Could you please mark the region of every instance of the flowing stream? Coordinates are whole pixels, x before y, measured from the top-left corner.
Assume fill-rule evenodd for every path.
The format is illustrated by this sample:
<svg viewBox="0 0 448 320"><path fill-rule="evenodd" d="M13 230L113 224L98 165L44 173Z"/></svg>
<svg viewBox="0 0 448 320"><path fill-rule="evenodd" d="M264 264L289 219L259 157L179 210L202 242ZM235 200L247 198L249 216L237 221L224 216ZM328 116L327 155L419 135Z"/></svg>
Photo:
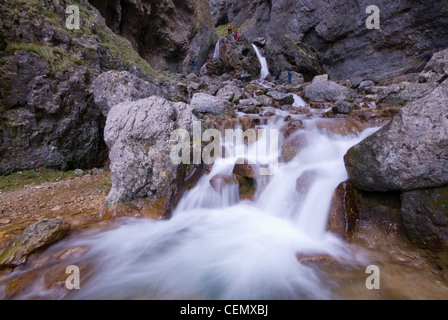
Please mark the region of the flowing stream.
<svg viewBox="0 0 448 320"><path fill-rule="evenodd" d="M316 125L316 119L304 120L305 128L294 134L306 136L307 145L290 163L278 163L273 176L261 176L257 178L258 190L253 201L239 200L238 184L225 185L219 193L211 186L210 179L217 175L231 175L236 160L242 157L250 158L252 148L263 145L263 163L275 164L279 154L273 142L274 133L284 124L283 120L273 121L263 127L266 131L251 148L246 150L242 144L234 145L224 141L225 148L234 150L232 157L216 161L210 174L203 176L196 186L186 193L169 221L156 221L128 218L120 221L121 225L115 229L76 239L72 239L70 245L91 248L76 264L90 264L81 290L71 294L66 298L87 299L264 299L328 299L332 297L331 291L324 285L322 275L312 267L298 262L298 256L324 254L340 259L351 255L343 241L325 230L332 195L338 184L347 178L343 157L348 149L376 130L368 129L360 135L343 137L319 130ZM296 180L306 172L313 172L313 180L307 191L301 194L296 191Z"/></svg>

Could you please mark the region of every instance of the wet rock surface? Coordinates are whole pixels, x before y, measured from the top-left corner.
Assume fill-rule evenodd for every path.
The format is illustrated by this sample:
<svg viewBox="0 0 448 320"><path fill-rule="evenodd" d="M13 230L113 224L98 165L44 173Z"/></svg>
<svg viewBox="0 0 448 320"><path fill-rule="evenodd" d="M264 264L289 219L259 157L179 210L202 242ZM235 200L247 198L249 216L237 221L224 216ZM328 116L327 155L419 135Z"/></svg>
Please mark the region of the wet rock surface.
<svg viewBox="0 0 448 320"><path fill-rule="evenodd" d="M70 225L61 220L53 219L43 219L31 225L21 232L6 248L0 256L0 268L11 267L15 267L26 262L29 256L34 253L44 249L65 237L70 233Z"/></svg>
<svg viewBox="0 0 448 320"><path fill-rule="evenodd" d="M446 85L438 88L426 97L411 103L404 108L385 127L350 150L345 157L345 161L349 176L357 188L368 191L408 190L441 186L448 183L447 158L448 142L448 118L442 116L448 113L448 89Z"/></svg>
<svg viewBox="0 0 448 320"><path fill-rule="evenodd" d="M416 245L424 248L437 249L443 249L448 247L448 187L426 189L404 192L401 196L401 216L403 223L403 227L410 241Z"/></svg>

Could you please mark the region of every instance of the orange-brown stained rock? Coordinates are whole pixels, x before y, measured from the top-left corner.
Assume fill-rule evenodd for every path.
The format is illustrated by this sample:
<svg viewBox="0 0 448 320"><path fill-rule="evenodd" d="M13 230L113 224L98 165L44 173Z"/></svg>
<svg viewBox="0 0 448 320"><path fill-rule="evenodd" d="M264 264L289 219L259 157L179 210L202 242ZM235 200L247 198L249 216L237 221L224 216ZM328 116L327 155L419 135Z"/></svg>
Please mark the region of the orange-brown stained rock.
<svg viewBox="0 0 448 320"><path fill-rule="evenodd" d="M282 127L280 131L284 135L285 139L289 138L293 133L301 129L303 129L303 122L300 120L292 120L294 121L289 121L286 125Z"/></svg>
<svg viewBox="0 0 448 320"><path fill-rule="evenodd" d="M247 178L254 179L257 177L258 173L258 166L256 165L248 164L248 160L244 160L245 163L243 163L243 160L239 159L235 165L233 170L233 174L242 177Z"/></svg>
<svg viewBox="0 0 448 320"><path fill-rule="evenodd" d="M281 149L281 154L283 158L284 161L288 162L292 160L296 155L300 153L300 151L306 147L308 142L307 136L307 132L297 132L299 133L294 134L287 139L284 140Z"/></svg>
<svg viewBox="0 0 448 320"><path fill-rule="evenodd" d="M58 259L62 261L64 261L70 259L79 258L87 253L90 249L89 247L85 246L77 246L67 249L58 255Z"/></svg>
<svg viewBox="0 0 448 320"><path fill-rule="evenodd" d="M37 271L32 271L17 277L15 277L10 281L8 283L5 288L5 292L6 296L7 299L11 299L13 298L24 291L37 279L38 275L39 275Z"/></svg>
<svg viewBox="0 0 448 320"><path fill-rule="evenodd" d="M237 183L237 180L235 175L227 175L219 174L215 176L210 180L210 183L214 190L220 193L225 186L233 184L233 185Z"/></svg>
<svg viewBox="0 0 448 320"><path fill-rule="evenodd" d="M323 263L334 262L338 262L339 260L334 257L325 254L307 255L297 254L297 259L300 263L305 264L314 264Z"/></svg>
<svg viewBox="0 0 448 320"><path fill-rule="evenodd" d="M260 125L260 118L257 116L245 115L247 116L243 116L238 119L238 122L241 127L243 131L245 131L249 129L254 129L259 123Z"/></svg>
<svg viewBox="0 0 448 320"><path fill-rule="evenodd" d="M342 136L346 136L360 133L366 129L366 126L360 122L350 119L333 119L331 120L323 120L318 122L317 125L318 128L326 130L332 133L337 134Z"/></svg>
<svg viewBox="0 0 448 320"><path fill-rule="evenodd" d="M328 222L327 226L327 230L336 234L347 240L349 240L353 231L354 231L356 220L358 216L358 207L357 207L355 190L350 182L346 181L341 183L334 192L332 200Z"/></svg>

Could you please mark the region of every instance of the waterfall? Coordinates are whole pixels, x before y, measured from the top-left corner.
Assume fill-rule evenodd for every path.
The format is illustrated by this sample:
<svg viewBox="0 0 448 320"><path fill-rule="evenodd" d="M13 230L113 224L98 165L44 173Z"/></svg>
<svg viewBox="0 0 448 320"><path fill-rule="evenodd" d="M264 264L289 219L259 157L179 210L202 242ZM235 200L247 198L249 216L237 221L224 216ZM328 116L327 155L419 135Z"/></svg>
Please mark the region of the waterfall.
<svg viewBox="0 0 448 320"><path fill-rule="evenodd" d="M283 127L286 122L272 120L260 128L266 131L251 147L223 141L223 149L234 149L229 158L216 161L211 172L200 179L196 186L184 195L169 221L158 221L127 218L118 222L116 227L93 235L73 238L64 245L69 248L75 246L87 247L90 251L78 260L70 261L71 264L89 265L88 279L82 285L82 290L70 293L69 298L80 299L190 299L235 300L282 299L328 299L333 297L330 286L314 266L300 263L296 256L325 254L342 259L350 256L344 242L325 230L333 192L339 183L348 178L342 158L348 149L372 133L377 129L368 129L359 135L343 137L322 131L317 125L317 121L333 121L320 119L307 119L303 116L304 128L293 134L305 138L306 144L291 162L279 164L275 175L256 178L258 189L254 201L239 200L238 184L230 184L217 191L211 186L211 179L217 175L231 175L234 167L233 163L241 156L253 157L253 148L258 149L260 144L269 151L261 161L278 159L280 148L273 148L275 138L270 133ZM308 175L307 190L297 190L297 180Z"/></svg>
<svg viewBox="0 0 448 320"><path fill-rule="evenodd" d="M257 46L253 44L252 45L253 47L256 52L256 53L261 65L261 78L262 80L266 78L269 74L269 71L266 59L264 56L262 56Z"/></svg>
<svg viewBox="0 0 448 320"><path fill-rule="evenodd" d="M221 38L219 38L215 46L215 48L213 58L215 59L220 58L220 46Z"/></svg>

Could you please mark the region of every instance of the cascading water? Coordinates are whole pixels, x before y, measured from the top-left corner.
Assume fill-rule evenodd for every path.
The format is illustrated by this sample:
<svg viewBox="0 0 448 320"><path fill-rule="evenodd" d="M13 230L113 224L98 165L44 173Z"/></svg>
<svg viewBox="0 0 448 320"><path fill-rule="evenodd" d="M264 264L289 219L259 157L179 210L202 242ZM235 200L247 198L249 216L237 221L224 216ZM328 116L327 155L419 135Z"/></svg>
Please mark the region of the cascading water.
<svg viewBox="0 0 448 320"><path fill-rule="evenodd" d="M266 58L261 54L257 46L253 44L252 45L256 53L261 65L261 72L260 76L262 80L266 78L269 74L269 71Z"/></svg>
<svg viewBox="0 0 448 320"><path fill-rule="evenodd" d="M56 251L72 246L89 247L89 253L69 263L84 266L82 289L68 294L64 291L64 298L85 299L301 299L322 299L333 298L322 272L299 262L298 256L324 254L343 259L351 254L342 240L325 230L333 191L347 176L342 157L349 148L373 133L376 129L368 129L359 135L343 137L325 132L316 126L316 120L302 118L305 128L294 133L307 141L306 145L294 159L287 163L279 163L275 175L257 178L259 189L253 201L239 200L237 184L222 185L222 192L215 191L210 182L215 175L232 175L234 164L241 157L266 163L275 163L279 155L271 134L283 126L283 121L272 121L264 126L265 134L258 138L258 142L245 150L244 144L235 145L232 157L216 161L209 175L203 176L194 188L184 195L169 221L157 221L127 218L120 221L120 226L115 229L80 238L73 238L54 247ZM309 174L312 178L305 192L296 191L297 179ZM45 298L45 291L38 288L28 296ZM261 144L265 150L259 154L250 151ZM233 145L224 140L224 148L232 149ZM251 159L252 155L260 156L265 159Z"/></svg>
<svg viewBox="0 0 448 320"><path fill-rule="evenodd" d="M215 46L215 48L213 58L215 59L220 58L220 46L221 38L219 38Z"/></svg>

